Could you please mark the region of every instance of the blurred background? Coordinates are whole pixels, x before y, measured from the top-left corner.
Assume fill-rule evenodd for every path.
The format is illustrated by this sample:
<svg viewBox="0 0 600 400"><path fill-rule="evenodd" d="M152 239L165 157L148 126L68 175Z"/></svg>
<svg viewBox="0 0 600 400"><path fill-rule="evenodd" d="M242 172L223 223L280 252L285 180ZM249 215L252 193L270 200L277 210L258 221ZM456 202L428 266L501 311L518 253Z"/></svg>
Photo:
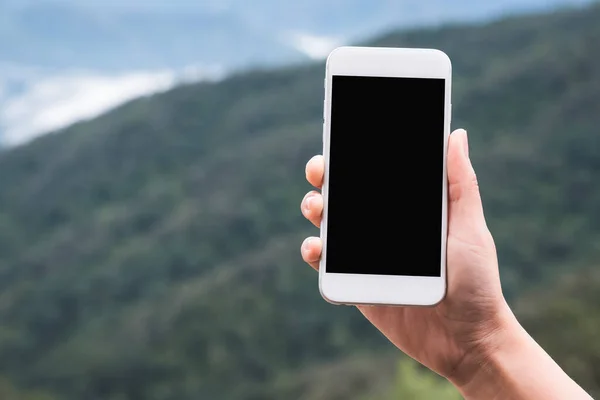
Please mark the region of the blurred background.
<svg viewBox="0 0 600 400"><path fill-rule="evenodd" d="M402 356L352 308L328 305L318 294L316 273L301 262L299 248L302 238L319 232L300 215L299 202L309 187L304 178L304 162L321 151L324 57L337 45L436 47L448 53L454 65L454 126L467 128L489 225L497 244L504 290L520 321L572 377L594 396L600 396L600 127L600 3L588 1L548 0L443 1L439 0L306 0L299 2L267 0L146 0L0 0L0 398L7 400L171 400L212 399L235 400L282 399L321 400L460 399L443 380Z"/></svg>

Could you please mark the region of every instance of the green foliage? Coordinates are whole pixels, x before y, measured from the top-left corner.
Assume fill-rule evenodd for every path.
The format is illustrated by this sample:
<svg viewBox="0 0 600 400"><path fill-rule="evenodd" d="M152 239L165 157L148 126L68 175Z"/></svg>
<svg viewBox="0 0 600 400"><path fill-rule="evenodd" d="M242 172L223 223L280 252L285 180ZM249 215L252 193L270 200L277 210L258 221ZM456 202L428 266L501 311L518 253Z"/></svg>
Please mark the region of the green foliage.
<svg viewBox="0 0 600 400"><path fill-rule="evenodd" d="M157 96L136 100L95 120L79 124L0 155L0 371L16 388L40 388L62 399L150 400L303 398L328 400L349 397L348 388L362 395L390 383L384 372L394 370L386 357L354 359L355 355L396 352L353 308L329 306L318 296L316 274L301 262L298 248L303 237L317 232L299 215L299 201L309 188L303 177L305 161L320 150L323 64L239 74L221 82L185 86ZM446 51L455 62L454 123L470 131L471 152L479 178L489 224L498 245L504 288L512 300L530 284L553 280L562 269L591 265L600 254L600 190L595 180L600 168L600 52L600 6L591 6L583 11L507 19L484 26L461 26L397 33L377 41L378 45L433 46ZM571 370L591 385L598 384L598 376L584 374L595 368L582 345L570 355L583 365ZM419 391L422 375L416 375L414 388L401 377L417 373L403 366L399 386ZM572 308L569 322L583 324L587 310ZM591 341L589 332L572 330L574 342ZM557 353L558 341L547 336L548 346ZM547 310L548 324L559 316ZM539 328L539 335L553 335Z"/></svg>
<svg viewBox="0 0 600 400"><path fill-rule="evenodd" d="M517 311L525 328L529 331L541 346L548 350L549 354L557 361L559 365L595 398L600 397L600 343L597 339L600 335L600 289L600 274L596 267L585 271L566 275L551 288L540 288L521 298L516 305Z"/></svg>
<svg viewBox="0 0 600 400"><path fill-rule="evenodd" d="M0 399L5 400L52 400L56 399L45 393L34 391L36 392L24 392L15 388L9 380L0 377Z"/></svg>
<svg viewBox="0 0 600 400"><path fill-rule="evenodd" d="M463 398L454 387L449 382L427 370L414 361L406 358L399 363L395 382L391 391L381 398L381 400L408 400L412 399L427 400L462 400Z"/></svg>

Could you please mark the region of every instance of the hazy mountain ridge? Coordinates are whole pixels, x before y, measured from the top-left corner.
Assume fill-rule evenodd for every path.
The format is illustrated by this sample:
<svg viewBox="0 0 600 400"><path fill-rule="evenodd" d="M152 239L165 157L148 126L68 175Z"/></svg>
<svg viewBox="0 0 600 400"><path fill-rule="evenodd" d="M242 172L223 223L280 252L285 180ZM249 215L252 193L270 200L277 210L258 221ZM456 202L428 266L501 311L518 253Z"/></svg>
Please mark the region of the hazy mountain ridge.
<svg viewBox="0 0 600 400"><path fill-rule="evenodd" d="M39 135L68 126L74 122L93 118L128 100L144 95L163 91L181 83L215 77L252 66L272 66L323 58L336 45L352 43L387 29L453 21L481 20L503 13L512 13L585 3L589 0L505 0L490 2L467 0L449 3L441 0L390 2L371 2L364 0L292 3L263 0L249 3L242 1L205 1L199 2L158 0L146 2L135 0L111 1L53 0L1 0L0 5L0 145L12 146L24 143Z"/></svg>

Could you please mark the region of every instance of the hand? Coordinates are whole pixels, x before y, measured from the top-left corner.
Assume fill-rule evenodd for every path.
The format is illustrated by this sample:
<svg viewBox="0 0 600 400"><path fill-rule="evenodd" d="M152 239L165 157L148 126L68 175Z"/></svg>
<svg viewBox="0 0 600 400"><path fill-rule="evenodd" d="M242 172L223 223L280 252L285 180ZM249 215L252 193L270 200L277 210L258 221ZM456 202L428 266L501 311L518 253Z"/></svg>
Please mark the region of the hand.
<svg viewBox="0 0 600 400"><path fill-rule="evenodd" d="M359 306L358 308L371 323L402 351L441 375L459 384L470 379L470 375L475 373L481 360L473 360L474 357L486 358L486 353L502 335L497 335L510 326L515 318L506 303L501 290L495 245L485 222L476 176L469 160L467 136L465 130L457 130L450 135L448 150L449 215L447 249L448 289L446 298L435 307L427 308L415 307ZM323 199L319 192L311 191L304 198L301 205L303 215L315 225L320 227ZM303 260L314 268L318 269L322 245L319 238L312 237L305 240L301 249ZM322 184L324 171L324 160L322 156L314 156L306 166L306 179L319 190ZM366 218L366 215L355 215L354 218ZM363 169L367 170L372 166L364 164Z"/></svg>
<svg viewBox="0 0 600 400"><path fill-rule="evenodd" d="M504 299L501 288L495 246L485 221L475 173L469 160L467 137L465 130L457 130L450 135L448 150L449 216L447 248L448 288L446 298L434 307L425 308L417 307L363 306L358 307L368 320L402 351L452 382L466 399L520 399L524 400L551 399L591 400L590 396L558 366L546 352L521 327ZM304 216L319 228L324 200L318 192L311 191L304 198L301 206ZM318 269L322 246L319 237L305 239L301 249L303 259L314 268ZM324 171L324 160L320 155L308 161L306 169L307 180L317 189L321 188ZM367 217L359 214L356 218Z"/></svg>

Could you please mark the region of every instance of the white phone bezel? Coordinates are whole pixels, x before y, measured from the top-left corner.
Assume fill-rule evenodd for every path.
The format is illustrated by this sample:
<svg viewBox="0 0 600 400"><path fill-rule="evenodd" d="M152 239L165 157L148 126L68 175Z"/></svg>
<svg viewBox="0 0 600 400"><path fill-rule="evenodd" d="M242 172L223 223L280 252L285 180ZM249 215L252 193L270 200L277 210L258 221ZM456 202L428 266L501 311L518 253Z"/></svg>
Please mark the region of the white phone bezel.
<svg viewBox="0 0 600 400"><path fill-rule="evenodd" d="M447 207L447 188L446 155L451 122L451 81L452 69L450 60L446 54L441 51L433 49L408 49L377 47L364 47L344 46L333 50L327 59L326 67L323 136L323 153L325 160L325 171L322 192L324 204L320 233L323 244L319 275L319 290L324 299L334 304L398 305L431 306L443 300L447 291L446 270ZM326 259L327 245L326 240L328 199L331 91L333 75L388 77L441 78L446 80L445 91L444 152L443 169L442 229L441 246L441 275L437 277L426 277L327 273Z"/></svg>

